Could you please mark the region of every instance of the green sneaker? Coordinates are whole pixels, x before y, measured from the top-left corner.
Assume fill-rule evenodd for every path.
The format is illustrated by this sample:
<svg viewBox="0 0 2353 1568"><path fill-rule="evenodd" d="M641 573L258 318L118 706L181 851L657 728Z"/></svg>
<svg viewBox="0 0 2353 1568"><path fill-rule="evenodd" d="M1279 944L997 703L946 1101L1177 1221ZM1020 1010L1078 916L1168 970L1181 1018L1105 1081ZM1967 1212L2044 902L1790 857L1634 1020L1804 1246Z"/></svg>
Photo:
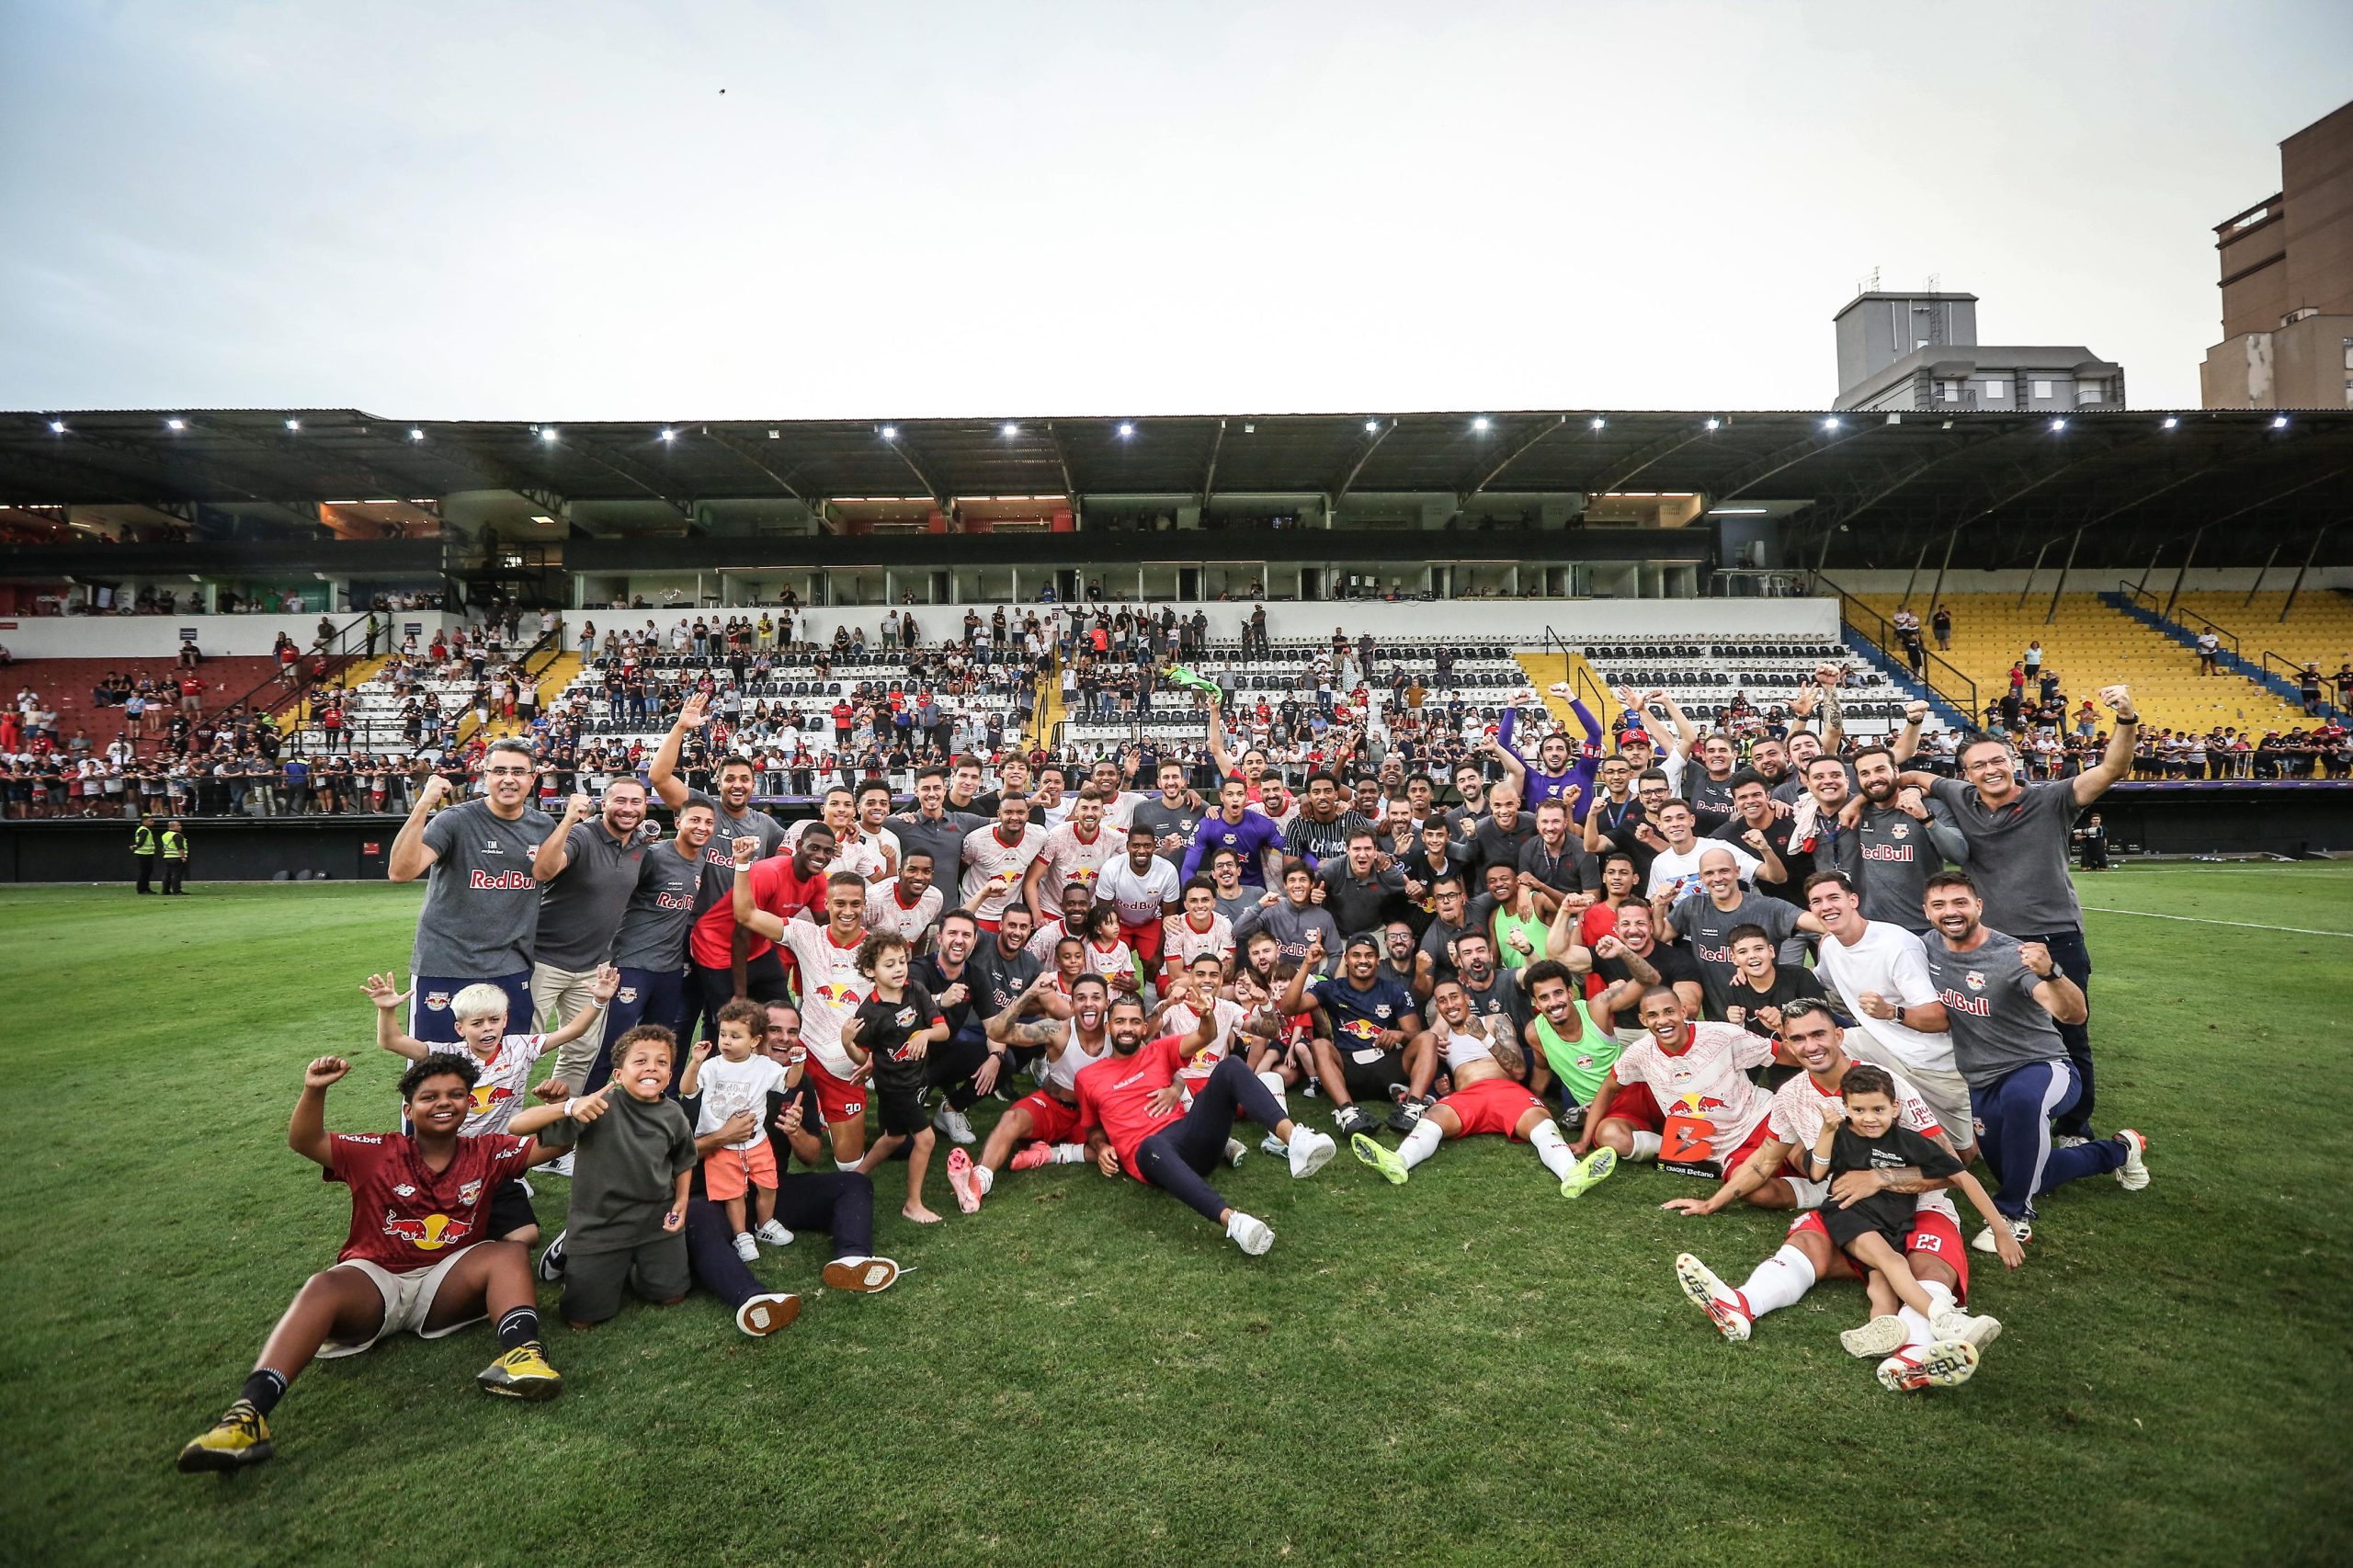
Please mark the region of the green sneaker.
<svg viewBox="0 0 2353 1568"><path fill-rule="evenodd" d="M1576 1165L1570 1176L1563 1180L1560 1191L1564 1198L1574 1199L1610 1175L1614 1170L1617 1161L1616 1151L1604 1145L1596 1149Z"/></svg>
<svg viewBox="0 0 2353 1568"><path fill-rule="evenodd" d="M1398 1155L1364 1133L1357 1133L1350 1139L1350 1148L1359 1162L1375 1169L1392 1185L1404 1185L1408 1179L1408 1168Z"/></svg>

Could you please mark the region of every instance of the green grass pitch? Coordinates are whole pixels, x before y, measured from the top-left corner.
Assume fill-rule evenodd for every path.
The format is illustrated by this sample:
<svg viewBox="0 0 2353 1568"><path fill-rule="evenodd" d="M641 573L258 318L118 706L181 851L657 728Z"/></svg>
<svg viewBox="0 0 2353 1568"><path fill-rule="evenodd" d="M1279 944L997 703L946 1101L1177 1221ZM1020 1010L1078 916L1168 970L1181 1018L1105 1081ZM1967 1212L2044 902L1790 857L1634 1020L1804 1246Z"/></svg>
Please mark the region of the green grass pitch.
<svg viewBox="0 0 2353 1568"><path fill-rule="evenodd" d="M1834 1337L1862 1315L1858 1287L1825 1287L1729 1347L1677 1291L1668 1261L1687 1246L1734 1278L1774 1246L1783 1221L1761 1213L1679 1220L1656 1206L1697 1186L1639 1167L1566 1204L1527 1151L1489 1140L1449 1148L1399 1189L1344 1158L1305 1184L1258 1153L1218 1182L1279 1233L1272 1254L1252 1261L1169 1199L1076 1167L1007 1176L981 1216L960 1216L935 1166L935 1228L898 1219L898 1169L879 1176L880 1246L916 1269L875 1299L821 1290L822 1237L763 1260L762 1277L809 1298L796 1328L751 1341L708 1296L550 1342L567 1390L545 1407L483 1399L471 1380L494 1351L483 1331L313 1368L276 1413L277 1460L232 1482L175 1473L173 1453L229 1400L283 1302L340 1243L347 1203L282 1142L303 1061L332 1050L359 1063L330 1097L330 1125L358 1131L392 1124L396 1061L374 1050L361 976L405 965L416 892L378 885L201 886L177 905L118 888L0 891L0 983L9 1000L0 1116L6 1558L14 1562L744 1563L1801 1562L2343 1562L2353 1551L2343 1491L2353 1343L2343 1122L2353 1000L2353 869L2314 866L2135 867L2086 880L2103 1124L2147 1131L2155 1181L2139 1195L2096 1178L2051 1197L2022 1273L1979 1262L1972 1304L2009 1325L1971 1387L1920 1398L1888 1395ZM565 1184L540 1182L542 1221L560 1224Z"/></svg>

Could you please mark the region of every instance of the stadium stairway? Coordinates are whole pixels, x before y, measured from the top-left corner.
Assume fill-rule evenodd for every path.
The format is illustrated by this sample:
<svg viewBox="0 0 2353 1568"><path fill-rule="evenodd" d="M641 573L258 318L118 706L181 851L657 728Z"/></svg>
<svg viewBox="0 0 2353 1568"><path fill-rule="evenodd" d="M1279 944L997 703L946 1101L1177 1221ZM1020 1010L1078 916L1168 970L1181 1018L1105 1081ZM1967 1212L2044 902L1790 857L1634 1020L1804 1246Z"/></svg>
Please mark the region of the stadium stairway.
<svg viewBox="0 0 2353 1568"><path fill-rule="evenodd" d="M2238 639L2243 655L2259 665L2266 652L2297 667L2308 662L2316 665L2325 678L2353 658L2353 592L2308 589L2297 595L2292 608L2289 608L2285 592L2267 592L2250 596L2238 592L2185 592L2179 596L2176 609L2202 618ZM2341 704L2333 706L2340 722L2347 722ZM2192 636L2199 630L2192 619ZM2267 667L2278 674L2278 664Z"/></svg>
<svg viewBox="0 0 2353 1568"><path fill-rule="evenodd" d="M568 652L553 654L547 664L533 671L540 687L540 711L548 711L581 672L583 663L576 653ZM526 725L518 720L508 720L494 714L481 727L472 726L470 712L457 732L457 744L461 747L478 737L484 743L525 733Z"/></svg>
<svg viewBox="0 0 2353 1568"><path fill-rule="evenodd" d="M2031 595L2023 606L2011 594L1950 595L1942 601L1954 616L1952 648L1942 655L1976 683L1983 700L1991 703L2007 690L2009 671L2031 642L2041 642L2045 668L2057 673L2071 712L2101 687L2120 680L2131 687L2146 729L2205 731L2225 727L2261 733L2296 728L2304 722L2300 708L2244 679L2200 676L2196 657L2178 642L2109 607L2097 593L2061 595L2054 613L2048 598ZM1860 597L1865 606L1891 618L1904 603L1896 595ZM1911 604L1926 623L1933 608L1924 596ZM1934 647L1933 630L1924 624L1923 633Z"/></svg>
<svg viewBox="0 0 2353 1568"><path fill-rule="evenodd" d="M1566 700L1552 695L1550 687L1566 681L1574 690L1586 695L1586 704L1604 727L1605 737L1622 707L1602 676L1578 652L1516 651L1513 656L1528 676L1529 687L1538 693L1550 714L1573 736L1582 732ZM1597 703L1590 694L1597 689L1603 695Z"/></svg>
<svg viewBox="0 0 2353 1568"><path fill-rule="evenodd" d="M2195 653L2200 631L2177 619L2167 619L2127 593L2110 590L2098 596L2109 608ZM2265 668L2260 660L2260 649L2253 660L2224 649L2218 657L2218 665L2294 706L2301 715L2302 699L2299 687L2279 674ZM2328 717L2343 717L2340 710L2324 700L2322 712ZM2230 630L2216 623L2219 630Z"/></svg>
<svg viewBox="0 0 2353 1568"><path fill-rule="evenodd" d="M1029 739L1034 747L1053 748L1053 739L1065 717L1061 696L1059 654L1038 675L1033 708L1035 717L1034 731Z"/></svg>
<svg viewBox="0 0 2353 1568"><path fill-rule="evenodd" d="M339 674L338 687L346 689L363 685L375 678L391 661L390 655L361 658L346 666ZM312 705L306 698L296 702L289 711L282 727L294 730L310 728L315 722Z"/></svg>
<svg viewBox="0 0 2353 1568"><path fill-rule="evenodd" d="M1983 723L1980 716L1965 716L1955 707L1918 680L1901 658L1850 630L1845 644L1888 677L1907 699L1927 700L1933 717L1939 722L1965 733L1976 731Z"/></svg>

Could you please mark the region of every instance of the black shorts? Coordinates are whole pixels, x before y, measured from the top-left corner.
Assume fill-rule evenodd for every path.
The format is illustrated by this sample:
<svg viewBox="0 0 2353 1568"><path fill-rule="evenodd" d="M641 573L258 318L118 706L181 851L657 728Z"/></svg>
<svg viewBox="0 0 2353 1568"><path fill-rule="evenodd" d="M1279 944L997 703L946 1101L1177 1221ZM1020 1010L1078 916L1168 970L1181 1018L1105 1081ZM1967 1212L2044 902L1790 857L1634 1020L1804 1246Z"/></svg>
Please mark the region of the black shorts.
<svg viewBox="0 0 2353 1568"><path fill-rule="evenodd" d="M926 1108L927 1096L926 1085L918 1083L911 1085L876 1085L873 1096L877 1106L880 1130L882 1135L912 1137L930 1123Z"/></svg>
<svg viewBox="0 0 2353 1568"><path fill-rule="evenodd" d="M1336 1041L1334 1048L1342 1066L1344 1088L1352 1101L1386 1101L1390 1096L1392 1085L1407 1084L1408 1076L1400 1051L1382 1051L1371 1047L1354 1047Z"/></svg>
<svg viewBox="0 0 2353 1568"><path fill-rule="evenodd" d="M1852 1208L1841 1208L1826 1201L1818 1211L1824 1229L1835 1244L1853 1261L1851 1246L1865 1235L1879 1234L1900 1255L1904 1252L1914 1220L1909 1214L1899 1221L1894 1214L1879 1211L1885 1206L1867 1202Z"/></svg>
<svg viewBox="0 0 2353 1568"><path fill-rule="evenodd" d="M488 1234L491 1239L500 1239L520 1229L537 1224L535 1210L523 1180L519 1177L505 1180L493 1191L488 1211Z"/></svg>

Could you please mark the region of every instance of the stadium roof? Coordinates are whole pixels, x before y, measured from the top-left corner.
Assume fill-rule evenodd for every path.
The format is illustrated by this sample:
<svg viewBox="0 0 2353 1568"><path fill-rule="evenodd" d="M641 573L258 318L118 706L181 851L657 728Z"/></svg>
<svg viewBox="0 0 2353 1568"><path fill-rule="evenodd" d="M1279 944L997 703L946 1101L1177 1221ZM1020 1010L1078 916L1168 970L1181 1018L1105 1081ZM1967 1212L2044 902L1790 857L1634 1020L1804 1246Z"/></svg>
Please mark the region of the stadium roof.
<svg viewBox="0 0 2353 1568"><path fill-rule="evenodd" d="M473 491L514 490L554 511L575 500L667 504L688 529L698 503L745 497L824 502L871 497L1077 496L1097 504L1122 496L1191 498L1413 493L1489 498L1628 492L1699 493L1719 510L1746 499L1809 502L1788 524L1803 544L1869 520L1880 553L1968 528L1979 562L1997 565L2005 528L2024 539L2097 528L2117 554L2124 534L2165 536L2234 519L2278 539L2343 520L2353 494L2353 411L2135 411L2053 417L2046 414L1597 411L802 421L459 422L390 419L353 410L53 411L0 414L0 505L214 505L436 498Z"/></svg>

